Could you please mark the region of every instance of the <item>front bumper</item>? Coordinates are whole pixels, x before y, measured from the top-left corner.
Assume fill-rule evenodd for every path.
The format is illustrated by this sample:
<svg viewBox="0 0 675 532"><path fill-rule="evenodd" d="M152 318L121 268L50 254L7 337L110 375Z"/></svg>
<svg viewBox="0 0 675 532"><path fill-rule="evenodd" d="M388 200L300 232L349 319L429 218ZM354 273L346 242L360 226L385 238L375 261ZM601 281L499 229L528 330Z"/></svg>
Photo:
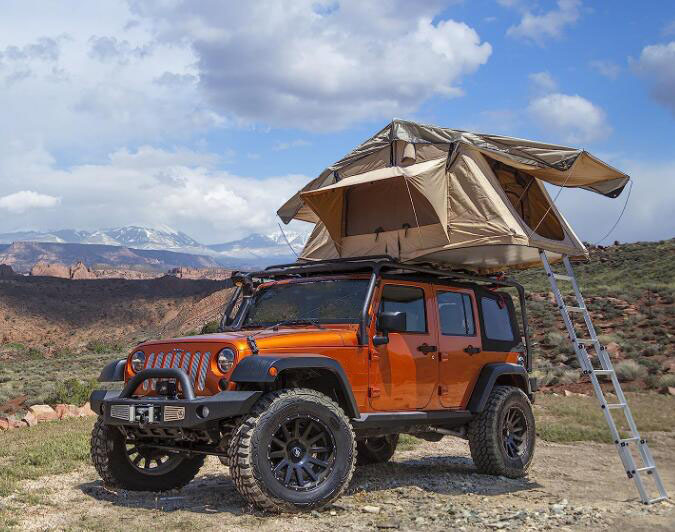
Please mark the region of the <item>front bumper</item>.
<svg viewBox="0 0 675 532"><path fill-rule="evenodd" d="M93 411L103 416L105 424L141 427L146 428L200 428L211 422L246 414L262 394L262 391L224 391L212 396L195 397L191 384L182 371L175 369L148 369L140 372L130 380L122 391L94 390L91 395L90 402ZM159 396L133 398L132 394L142 382L151 378L176 379L181 385L184 398L167 398Z"/></svg>

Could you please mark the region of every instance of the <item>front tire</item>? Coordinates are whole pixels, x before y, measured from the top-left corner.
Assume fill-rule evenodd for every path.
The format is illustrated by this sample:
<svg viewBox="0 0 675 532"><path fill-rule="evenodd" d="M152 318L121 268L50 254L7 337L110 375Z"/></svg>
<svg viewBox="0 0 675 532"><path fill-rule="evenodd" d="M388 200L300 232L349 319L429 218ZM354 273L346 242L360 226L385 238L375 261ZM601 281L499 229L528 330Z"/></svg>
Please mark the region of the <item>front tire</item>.
<svg viewBox="0 0 675 532"><path fill-rule="evenodd" d="M535 424L530 401L523 391L518 388L509 386L496 386L491 392L484 410L469 425L468 436L471 455L476 466L481 473L505 476L511 478L519 478L526 475L533 459L536 439Z"/></svg>
<svg viewBox="0 0 675 532"><path fill-rule="evenodd" d="M369 438L365 438L357 441L357 451L358 455L357 462L358 466L380 463L384 463L390 460L395 453L399 438L398 434Z"/></svg>
<svg viewBox="0 0 675 532"><path fill-rule="evenodd" d="M164 491L183 487L195 477L205 460L204 456L185 457L186 456L128 443L123 434L117 427L104 424L100 416L92 430L90 454L95 468L107 486L136 491Z"/></svg>
<svg viewBox="0 0 675 532"><path fill-rule="evenodd" d="M353 473L356 458L354 433L348 418L337 404L324 394L310 389L287 389L267 394L260 399L236 429L230 444L230 471L237 490L246 501L268 512L290 512L307 511L325 506L338 498L347 486Z"/></svg>

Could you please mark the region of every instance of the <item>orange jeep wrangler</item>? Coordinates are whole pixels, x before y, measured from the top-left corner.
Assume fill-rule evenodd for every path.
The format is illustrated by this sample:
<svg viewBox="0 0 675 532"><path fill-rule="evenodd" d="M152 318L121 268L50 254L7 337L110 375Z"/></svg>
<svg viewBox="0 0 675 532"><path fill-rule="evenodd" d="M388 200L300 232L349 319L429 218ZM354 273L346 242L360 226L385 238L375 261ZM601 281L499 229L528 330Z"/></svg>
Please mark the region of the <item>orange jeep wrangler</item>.
<svg viewBox="0 0 675 532"><path fill-rule="evenodd" d="M401 432L437 442L446 434L468 439L474 462L481 473L519 477L526 474L534 455L535 427L531 404L536 383L529 375L531 363L523 287L511 280L399 263L390 257L371 257L274 266L259 272L234 275L236 290L225 310L220 333L140 343L127 358L110 363L102 372L99 381L125 381L122 391L96 390L91 397L92 408L100 415L91 437L91 458L105 484L132 490L162 491L181 487L194 478L208 454L217 456L228 466L237 489L245 500L267 511L295 511L315 509L334 501L349 484L355 465L388 461L393 456ZM498 288L517 288L523 327L520 331L512 298Z"/></svg>

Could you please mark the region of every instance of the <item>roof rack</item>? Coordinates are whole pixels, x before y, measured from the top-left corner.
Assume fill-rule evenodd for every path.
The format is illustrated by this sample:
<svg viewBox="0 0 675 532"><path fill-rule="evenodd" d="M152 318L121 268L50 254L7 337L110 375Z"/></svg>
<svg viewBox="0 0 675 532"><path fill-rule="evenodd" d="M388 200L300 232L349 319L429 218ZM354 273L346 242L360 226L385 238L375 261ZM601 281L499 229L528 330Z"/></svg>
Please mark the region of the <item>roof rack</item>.
<svg viewBox="0 0 675 532"><path fill-rule="evenodd" d="M369 271L387 269L421 273L447 279L453 279L476 282L494 284L501 286L514 286L518 284L513 281L499 276L491 276L475 274L467 271L438 267L429 263L419 264L403 263L388 255L379 255L375 256L366 256L299 262L285 264L271 265L261 271L244 273L239 273L250 278L268 278L318 273L339 272L351 272L361 270Z"/></svg>

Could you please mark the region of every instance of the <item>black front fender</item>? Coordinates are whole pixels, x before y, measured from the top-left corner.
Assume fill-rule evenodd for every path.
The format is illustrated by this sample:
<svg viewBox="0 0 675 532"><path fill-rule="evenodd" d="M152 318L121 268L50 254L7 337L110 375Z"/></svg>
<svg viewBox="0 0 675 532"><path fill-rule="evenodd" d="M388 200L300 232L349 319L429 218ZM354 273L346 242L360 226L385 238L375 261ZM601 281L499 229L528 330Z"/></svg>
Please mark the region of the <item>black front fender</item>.
<svg viewBox="0 0 675 532"><path fill-rule="evenodd" d="M109 363L104 367L99 376L98 379L99 382L113 382L124 381L124 370L127 358L123 358L125 359L116 360Z"/></svg>
<svg viewBox="0 0 675 532"><path fill-rule="evenodd" d="M482 412L496 382L499 377L507 375L512 376L528 396L532 394L529 377L526 368L518 364L504 363L492 363L484 366L477 381L466 409L475 414Z"/></svg>
<svg viewBox="0 0 675 532"><path fill-rule="evenodd" d="M231 381L237 383L273 383L284 371L292 369L312 369L328 371L336 380L345 400L345 410L347 415L351 417L359 417L358 407L354 398L351 385L341 365L332 358L317 354L289 355L285 354L279 355L267 354L261 355L248 356L238 363L231 376ZM275 372L270 373L270 368L276 368Z"/></svg>

